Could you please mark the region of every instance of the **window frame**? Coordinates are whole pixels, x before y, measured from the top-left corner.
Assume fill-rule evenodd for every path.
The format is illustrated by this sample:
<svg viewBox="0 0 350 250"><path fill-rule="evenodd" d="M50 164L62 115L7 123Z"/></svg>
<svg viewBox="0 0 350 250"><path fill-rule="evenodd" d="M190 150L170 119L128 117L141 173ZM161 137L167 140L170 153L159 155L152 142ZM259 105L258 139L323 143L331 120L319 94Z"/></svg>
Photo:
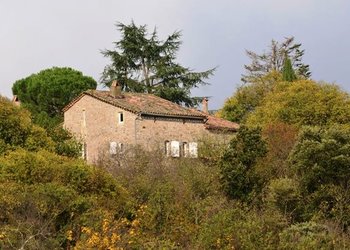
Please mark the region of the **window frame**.
<svg viewBox="0 0 350 250"><path fill-rule="evenodd" d="M118 124L124 124L124 119L125 121L124 117L124 113L122 111L118 112L118 116L117 114L118 118Z"/></svg>

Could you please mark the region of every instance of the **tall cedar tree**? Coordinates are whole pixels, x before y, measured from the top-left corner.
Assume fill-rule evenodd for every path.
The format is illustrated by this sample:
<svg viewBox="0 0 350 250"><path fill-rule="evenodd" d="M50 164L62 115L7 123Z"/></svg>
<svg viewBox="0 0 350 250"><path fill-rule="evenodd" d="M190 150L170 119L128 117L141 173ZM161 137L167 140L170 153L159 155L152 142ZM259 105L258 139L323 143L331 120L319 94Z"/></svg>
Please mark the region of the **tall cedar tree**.
<svg viewBox="0 0 350 250"><path fill-rule="evenodd" d="M285 81L292 82L296 80L297 78L293 69L291 61L289 57L287 55L284 62L284 65L282 71L282 79Z"/></svg>
<svg viewBox="0 0 350 250"><path fill-rule="evenodd" d="M148 33L146 25L138 26L132 21L131 24L127 25L120 23L116 25L122 37L118 42L115 42L115 50L105 50L101 52L104 56L111 59L111 63L104 68L101 79L102 83L106 86L110 86L111 82L116 79L122 86L123 90L129 92L151 93L163 98L179 104L183 104L187 106L194 106L199 103L199 98L191 97L190 90L201 85L208 84L204 80L214 73L215 68L202 72L195 72L175 62L177 53L181 44L181 32L175 32L167 37L165 41L159 40L156 28L151 34Z"/></svg>
<svg viewBox="0 0 350 250"><path fill-rule="evenodd" d="M283 67L286 55L289 57L294 68L296 75L300 78L305 78L307 79L311 77L311 73L309 70L309 65L302 63L302 58L305 51L301 49L301 43L294 43L294 37L287 37L284 42L280 43L272 39L269 51L262 54L258 54L252 51L247 50L246 52L248 57L251 59L251 64L247 65L243 65L246 71L246 74L242 75L242 81L246 83L253 82L258 78L260 78L264 76L268 73L273 71L282 72Z"/></svg>

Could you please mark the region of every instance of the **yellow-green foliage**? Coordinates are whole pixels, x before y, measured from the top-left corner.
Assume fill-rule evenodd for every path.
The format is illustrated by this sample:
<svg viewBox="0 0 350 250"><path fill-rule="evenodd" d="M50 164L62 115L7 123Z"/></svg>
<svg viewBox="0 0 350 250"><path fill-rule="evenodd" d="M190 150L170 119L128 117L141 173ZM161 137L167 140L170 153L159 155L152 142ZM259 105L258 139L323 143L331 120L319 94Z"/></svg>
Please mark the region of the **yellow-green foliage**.
<svg viewBox="0 0 350 250"><path fill-rule="evenodd" d="M291 221L298 216L298 207L301 197L302 199L299 189L297 181L293 179L287 178L280 178L278 179L273 179L268 186L265 193L266 193L265 201L268 206L273 209L277 209L279 212L285 216L285 218Z"/></svg>
<svg viewBox="0 0 350 250"><path fill-rule="evenodd" d="M7 151L13 150L17 148L23 148L30 151L37 151L43 149L62 155L70 157L80 157L81 146L80 143L76 141L70 133L60 127L50 128L48 131L34 124L31 119L31 114L25 108L16 106L7 99L0 96L0 155L5 153Z"/></svg>
<svg viewBox="0 0 350 250"><path fill-rule="evenodd" d="M276 249L278 245L278 232L287 226L286 220L279 213L261 212L259 213L257 210L251 209L239 203L231 203L224 207L205 222L199 230L198 237L196 244L196 249Z"/></svg>
<svg viewBox="0 0 350 250"><path fill-rule="evenodd" d="M264 127L269 123L282 122L289 124L294 124L298 126L307 125L327 125L337 123L345 124L350 122L350 98L348 94L342 91L335 85L323 83L318 83L308 80L301 80L291 83L286 83L282 82L276 85L273 91L266 96L261 105L247 118L247 124L252 125L258 124Z"/></svg>
<svg viewBox="0 0 350 250"><path fill-rule="evenodd" d="M90 217L96 217L104 211L112 211L116 215L125 213L128 209L128 199L127 192L117 183L113 177L101 170L88 166L82 161L59 156L46 151L31 152L21 149L17 149L0 158L0 207L1 211L0 220L0 249L14 248L35 249L55 249L68 244L65 234L67 228L78 228L83 225L87 224L86 220L93 221Z"/></svg>
<svg viewBox="0 0 350 250"><path fill-rule="evenodd" d="M231 121L237 122L241 122L245 120L247 116L259 106L266 95L272 91L277 82L281 82L282 78L280 73L276 71L272 71L264 76L254 78L254 80L250 83L239 87L232 97L228 98L225 102L224 107L218 111L218 116Z"/></svg>
<svg viewBox="0 0 350 250"><path fill-rule="evenodd" d="M262 82L246 91L243 99L253 109L244 109L244 116L251 125L263 125L262 135L248 126L241 126L241 130L231 141L230 146L216 143L208 138L201 139L198 159L165 157L162 151L145 151L138 147L127 149L123 154L103 156L95 166L88 166L81 160L75 158L79 144L71 140L71 136L61 129L49 131L50 138L45 130L32 124L28 112L11 104L8 100L1 98L0 119L0 249L260 249L350 249L349 222L349 127L335 123L349 123L349 96L334 86L307 81L299 81L291 83L277 83L272 81L266 84ZM307 128L300 126L306 124L332 125L331 128L317 127ZM224 185L225 178L230 181L230 185Z"/></svg>
<svg viewBox="0 0 350 250"><path fill-rule="evenodd" d="M161 247L168 246L180 246L180 248L188 248L192 245L197 233L199 227L206 219L217 212L225 201L225 197L219 192L218 175L218 169L213 166L211 167L204 164L198 159L176 159L166 158L158 152L142 152L139 148L128 157L119 158L114 161L106 158L102 162L101 167L107 169L112 172L117 180L122 183L135 199L136 203L136 207L145 206L143 216L137 217L139 222L140 227L139 231L142 237L138 236L137 241L133 240L133 246L137 245L136 249L145 246ZM121 238L129 236L122 235Z"/></svg>
<svg viewBox="0 0 350 250"><path fill-rule="evenodd" d="M1 144L6 144L8 149L22 147L28 149L26 150L35 151L41 149L53 150L54 146L52 139L48 137L47 132L43 129L37 126L32 123L31 118L29 111L14 105L8 100L6 98L0 97L0 141L3 141L0 144L0 154L1 152Z"/></svg>
<svg viewBox="0 0 350 250"><path fill-rule="evenodd" d="M294 249L298 250L309 249L348 249L349 245L346 239L343 235L337 236L330 229L330 227L312 222L307 222L305 223L295 224L290 227L285 229L279 234L280 240L280 245L279 249ZM337 240L333 240L336 236Z"/></svg>

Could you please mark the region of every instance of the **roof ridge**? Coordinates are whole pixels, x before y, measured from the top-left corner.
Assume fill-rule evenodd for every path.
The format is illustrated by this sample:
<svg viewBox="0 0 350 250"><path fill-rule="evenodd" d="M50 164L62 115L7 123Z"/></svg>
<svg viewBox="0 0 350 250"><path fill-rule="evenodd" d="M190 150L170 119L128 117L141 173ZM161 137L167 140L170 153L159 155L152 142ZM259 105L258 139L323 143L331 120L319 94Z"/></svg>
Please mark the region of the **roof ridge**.
<svg viewBox="0 0 350 250"><path fill-rule="evenodd" d="M88 95L99 100L112 105L123 109L133 113L142 113L146 115L162 116L185 117L197 119L204 119L207 117L196 110L195 111L165 99L157 96L153 94L144 93L128 92L123 93L125 98L114 98L109 95L109 91L105 90L96 90L90 89L85 91L71 101L62 111L65 112L85 95ZM133 97L137 97L141 99L133 99Z"/></svg>

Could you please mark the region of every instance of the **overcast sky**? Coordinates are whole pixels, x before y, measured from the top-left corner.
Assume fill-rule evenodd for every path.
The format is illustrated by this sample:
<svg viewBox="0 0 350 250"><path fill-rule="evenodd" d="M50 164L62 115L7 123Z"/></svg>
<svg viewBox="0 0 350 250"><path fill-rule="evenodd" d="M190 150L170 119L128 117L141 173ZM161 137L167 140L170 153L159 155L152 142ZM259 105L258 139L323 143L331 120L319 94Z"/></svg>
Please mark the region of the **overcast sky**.
<svg viewBox="0 0 350 250"><path fill-rule="evenodd" d="M296 41L301 43L306 52L303 62L310 65L313 79L337 83L346 91L350 92L350 0L295 0L291 1L277 0L122 0L0 0L0 94L10 97L12 84L17 80L54 66L68 66L83 72L98 81L105 65L109 63L108 59L102 57L100 50L113 48L112 42L121 38L114 25L117 22L129 23L133 19L136 24L147 24L151 30L156 25L162 39L176 30L181 30L183 43L178 56L178 62L194 70L201 71L218 66L216 73L209 81L211 85L195 90L192 94L200 96L211 96L209 109L219 109L227 97L231 96L239 84L244 64L250 63L244 49L260 52L266 50L272 38L279 41L288 36L295 36Z"/></svg>

